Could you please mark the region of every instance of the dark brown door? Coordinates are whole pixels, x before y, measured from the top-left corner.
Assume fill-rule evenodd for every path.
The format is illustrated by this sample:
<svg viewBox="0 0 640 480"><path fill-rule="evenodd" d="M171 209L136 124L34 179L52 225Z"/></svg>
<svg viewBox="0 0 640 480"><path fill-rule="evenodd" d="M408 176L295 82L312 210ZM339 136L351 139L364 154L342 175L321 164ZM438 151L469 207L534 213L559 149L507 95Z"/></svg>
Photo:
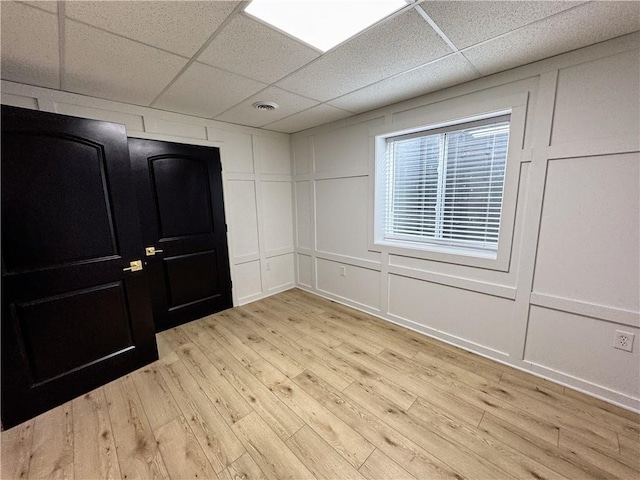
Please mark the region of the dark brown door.
<svg viewBox="0 0 640 480"><path fill-rule="evenodd" d="M147 256L155 325L159 331L232 307L231 287L222 188L221 166L218 148L206 147L130 138L129 146L140 210L143 241L147 249L156 250Z"/></svg>
<svg viewBox="0 0 640 480"><path fill-rule="evenodd" d="M124 126L108 123L2 106L2 424L7 428L157 359L157 352L145 270L134 272L125 270L133 260L144 259Z"/></svg>

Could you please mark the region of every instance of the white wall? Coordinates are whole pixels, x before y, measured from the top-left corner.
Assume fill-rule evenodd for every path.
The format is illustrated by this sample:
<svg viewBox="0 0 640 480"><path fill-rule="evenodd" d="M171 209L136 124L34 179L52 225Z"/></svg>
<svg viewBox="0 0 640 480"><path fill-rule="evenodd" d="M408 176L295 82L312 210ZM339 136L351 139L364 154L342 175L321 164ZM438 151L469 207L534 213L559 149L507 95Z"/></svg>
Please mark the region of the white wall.
<svg viewBox="0 0 640 480"><path fill-rule="evenodd" d="M292 287L294 283L293 225L292 186L289 135L249 128L147 108L3 81L2 86L2 103L27 108L63 114L103 120L125 124L129 136L220 147L223 170L223 185L228 233L234 305L243 304Z"/></svg>
<svg viewBox="0 0 640 480"><path fill-rule="evenodd" d="M124 123L132 136L221 147L225 197L235 304L242 304L291 287L295 278L298 286L435 337L640 411L640 267L639 144L640 94L639 35L634 34L293 135L290 142L294 158L292 179L289 151L289 136L146 108L2 81L2 103L47 111ZM525 131L516 155L509 159L515 166L516 190L507 208L515 212L506 268L492 269L371 250L371 186L372 132L412 122L420 124L470 105L481 108L508 98L524 98ZM632 354L612 349L613 333L618 329L637 334ZM339 275L341 266L346 267L346 276Z"/></svg>
<svg viewBox="0 0 640 480"><path fill-rule="evenodd" d="M640 409L640 186L640 77L640 38L637 33L293 135L297 284L302 288L361 309L394 322L636 410ZM441 256L437 259L395 254L392 249L372 246L373 134L423 124L470 109L476 113L508 99L519 99L523 136L510 154L508 170L513 176L513 195L506 199L504 225L510 224L504 268L491 269L481 262L473 266ZM615 329L637 334L632 354L611 348ZM346 267L346 276L341 276L341 267Z"/></svg>

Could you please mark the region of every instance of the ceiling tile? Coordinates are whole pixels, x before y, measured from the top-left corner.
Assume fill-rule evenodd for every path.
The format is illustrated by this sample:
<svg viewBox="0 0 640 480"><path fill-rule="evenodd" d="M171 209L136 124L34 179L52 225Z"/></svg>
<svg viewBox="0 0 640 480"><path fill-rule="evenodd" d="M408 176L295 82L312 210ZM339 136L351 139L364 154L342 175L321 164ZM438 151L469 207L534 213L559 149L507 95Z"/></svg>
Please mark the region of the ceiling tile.
<svg viewBox="0 0 640 480"><path fill-rule="evenodd" d="M149 105L186 63L186 59L67 19L65 29L66 35L64 77L64 89L70 91L102 98L141 105Z"/></svg>
<svg viewBox="0 0 640 480"><path fill-rule="evenodd" d="M454 54L442 59L437 60L429 64L369 86L329 102L331 105L358 113L389 105L480 77L471 66L459 55Z"/></svg>
<svg viewBox="0 0 640 480"><path fill-rule="evenodd" d="M171 52L190 57L196 52L234 9L240 3L235 1L72 1L65 3L65 13L68 17Z"/></svg>
<svg viewBox="0 0 640 480"><path fill-rule="evenodd" d="M445 2L437 1L427 1L420 4L424 10L456 46L461 49L489 39L526 25L584 2L576 1L450 1Z"/></svg>
<svg viewBox="0 0 640 480"><path fill-rule="evenodd" d="M215 118L217 120L249 126L260 127L314 106L318 104L318 102L274 87L270 87L253 96L223 113ZM275 102L280 107L272 111L263 111L255 109L252 104L258 101Z"/></svg>
<svg viewBox="0 0 640 480"><path fill-rule="evenodd" d="M267 86L266 85L195 61L158 100L153 106L162 109L209 118L214 117Z"/></svg>
<svg viewBox="0 0 640 480"><path fill-rule="evenodd" d="M362 33L358 36L324 55L315 62L277 83L278 87L322 101L334 98L406 70L423 64L451 53L451 49L444 42L415 10L412 9Z"/></svg>
<svg viewBox="0 0 640 480"><path fill-rule="evenodd" d="M320 53L263 24L244 15L237 15L216 37L209 47L198 57L198 61L249 77L267 83L271 83L294 71L320 55Z"/></svg>
<svg viewBox="0 0 640 480"><path fill-rule="evenodd" d="M26 1L20 2L29 5L49 11L55 13L58 11L57 4L57 0L39 0L35 1Z"/></svg>
<svg viewBox="0 0 640 480"><path fill-rule="evenodd" d="M312 108L267 125L262 128L285 133L293 133L344 118L352 115L352 113L325 104L321 104Z"/></svg>
<svg viewBox="0 0 640 480"><path fill-rule="evenodd" d="M640 29L640 2L595 1L587 3L544 20L514 31L508 34L463 51L464 55L485 75L508 69L636 31Z"/></svg>
<svg viewBox="0 0 640 480"><path fill-rule="evenodd" d="M23 5L12 2L1 2L1 73L3 79L18 82L52 88L60 88L58 26L57 15Z"/></svg>

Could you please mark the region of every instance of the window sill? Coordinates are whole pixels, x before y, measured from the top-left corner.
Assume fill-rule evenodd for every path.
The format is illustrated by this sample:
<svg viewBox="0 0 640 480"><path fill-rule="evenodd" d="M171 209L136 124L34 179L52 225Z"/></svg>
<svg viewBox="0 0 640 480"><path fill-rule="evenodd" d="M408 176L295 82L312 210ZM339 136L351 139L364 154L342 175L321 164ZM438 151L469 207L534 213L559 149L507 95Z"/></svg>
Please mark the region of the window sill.
<svg viewBox="0 0 640 480"><path fill-rule="evenodd" d="M376 242L376 245L400 248L410 250L416 250L428 252L433 252L451 255L459 255L467 257L471 257L494 260L497 258L497 252L479 248L468 247L434 243L386 240Z"/></svg>

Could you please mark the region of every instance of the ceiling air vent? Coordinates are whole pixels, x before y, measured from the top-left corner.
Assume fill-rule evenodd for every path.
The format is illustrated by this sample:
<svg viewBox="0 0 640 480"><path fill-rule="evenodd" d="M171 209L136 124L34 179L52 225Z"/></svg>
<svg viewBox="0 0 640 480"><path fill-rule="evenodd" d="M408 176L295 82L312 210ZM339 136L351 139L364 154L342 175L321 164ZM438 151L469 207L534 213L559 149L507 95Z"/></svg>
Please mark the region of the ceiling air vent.
<svg viewBox="0 0 640 480"><path fill-rule="evenodd" d="M260 101L253 104L253 108L264 111L272 111L278 108L279 107L277 103L271 102L264 102Z"/></svg>

